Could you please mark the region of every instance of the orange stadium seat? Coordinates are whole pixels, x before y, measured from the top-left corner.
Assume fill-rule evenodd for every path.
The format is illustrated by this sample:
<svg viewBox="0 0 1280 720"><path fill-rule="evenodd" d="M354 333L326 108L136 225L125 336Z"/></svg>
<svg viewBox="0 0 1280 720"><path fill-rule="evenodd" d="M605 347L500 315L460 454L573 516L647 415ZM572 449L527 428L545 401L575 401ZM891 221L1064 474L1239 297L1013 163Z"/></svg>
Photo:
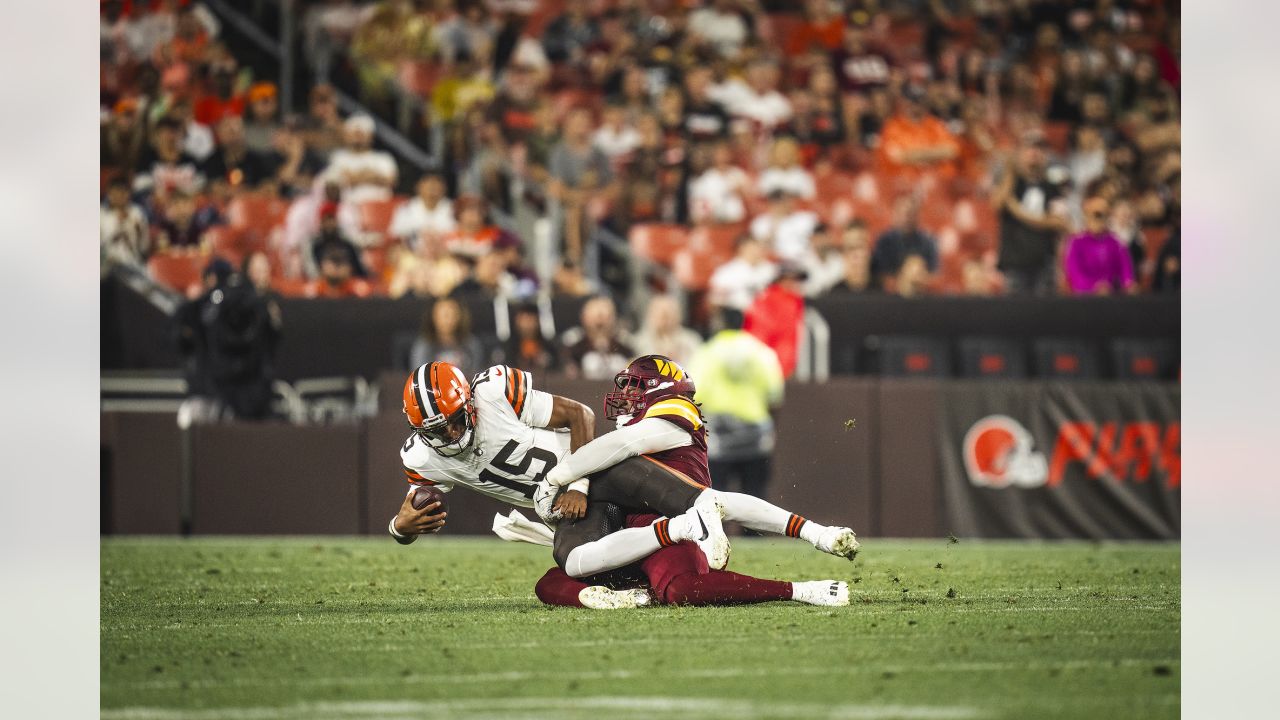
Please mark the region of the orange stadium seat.
<svg viewBox="0 0 1280 720"><path fill-rule="evenodd" d="M676 254L673 261L673 268L677 281L687 290L695 292L707 290L711 276L720 265L727 261L728 257L708 252L700 252L690 248L685 248Z"/></svg>
<svg viewBox="0 0 1280 720"><path fill-rule="evenodd" d="M385 235L388 231L395 211L401 202L401 198L393 198L385 200L373 200L362 203L359 207L359 212L361 228L365 231Z"/></svg>
<svg viewBox="0 0 1280 720"><path fill-rule="evenodd" d="M398 79L402 88L408 92L419 97L428 97L444 72L445 66L438 62L404 61L399 65Z"/></svg>
<svg viewBox="0 0 1280 720"><path fill-rule="evenodd" d="M628 238L630 248L637 256L670 267L676 254L688 244L689 234L684 226L654 223L637 225L631 228Z"/></svg>
<svg viewBox="0 0 1280 720"><path fill-rule="evenodd" d="M280 199L253 193L247 193L234 198L228 206L228 217L233 228L248 230L264 238L278 225L282 223L287 212L287 205Z"/></svg>
<svg viewBox="0 0 1280 720"><path fill-rule="evenodd" d="M180 293L186 293L189 288L200 284L202 270L209 260L205 255L181 252L166 252L153 255L148 261L148 270L153 280Z"/></svg>
<svg viewBox="0 0 1280 720"><path fill-rule="evenodd" d="M698 226L689 234L689 247L696 252L726 259L734 255L737 241L747 230L747 223L733 223L731 224L718 224Z"/></svg>

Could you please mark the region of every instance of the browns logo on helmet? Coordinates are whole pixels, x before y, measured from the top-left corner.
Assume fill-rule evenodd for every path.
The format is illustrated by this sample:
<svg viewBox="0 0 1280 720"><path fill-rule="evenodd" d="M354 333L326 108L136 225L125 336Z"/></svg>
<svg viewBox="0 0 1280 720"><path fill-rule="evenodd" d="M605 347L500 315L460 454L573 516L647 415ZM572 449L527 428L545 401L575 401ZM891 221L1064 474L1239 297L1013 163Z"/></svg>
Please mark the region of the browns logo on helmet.
<svg viewBox="0 0 1280 720"><path fill-rule="evenodd" d="M460 369L448 362L432 362L420 366L408 376L403 390L404 414L416 434L430 447L443 457L454 457L466 451L474 441L475 409L470 385Z"/></svg>
<svg viewBox="0 0 1280 720"><path fill-rule="evenodd" d="M670 358L662 355L646 355L634 360L614 378L616 390L606 393L604 402L606 417L611 420L623 416L641 416L650 405L667 398L682 396L692 400L695 392L694 382L680 365Z"/></svg>

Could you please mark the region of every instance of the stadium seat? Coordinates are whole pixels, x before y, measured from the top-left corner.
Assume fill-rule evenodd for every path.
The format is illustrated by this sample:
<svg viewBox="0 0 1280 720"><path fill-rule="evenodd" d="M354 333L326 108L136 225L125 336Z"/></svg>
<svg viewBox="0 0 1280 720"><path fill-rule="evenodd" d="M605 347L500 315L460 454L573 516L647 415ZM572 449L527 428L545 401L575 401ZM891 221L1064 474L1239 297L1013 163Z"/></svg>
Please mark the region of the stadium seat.
<svg viewBox="0 0 1280 720"><path fill-rule="evenodd" d="M1114 372L1116 377L1123 380L1161 380L1173 377L1175 373L1174 351L1170 342L1162 339L1138 338L1118 338L1109 343Z"/></svg>
<svg viewBox="0 0 1280 720"><path fill-rule="evenodd" d="M1033 353L1035 361L1035 372L1038 377L1053 379L1094 379L1098 377L1098 366L1097 353L1093 344L1087 340L1064 338L1041 338L1033 342Z"/></svg>
<svg viewBox="0 0 1280 720"><path fill-rule="evenodd" d="M628 241L631 251L637 256L665 266L671 265L677 252L688 245L689 234L685 227L677 225L655 223L632 226L628 236Z"/></svg>
<svg viewBox="0 0 1280 720"><path fill-rule="evenodd" d="M968 378L995 379L1010 379L1025 378L1027 374L1026 354L1021 343L1011 339L994 337L964 337L959 342L961 376Z"/></svg>
<svg viewBox="0 0 1280 720"><path fill-rule="evenodd" d="M228 226L215 226L206 231L204 238L209 242L210 250L212 254L226 259L234 265L239 266L245 258L254 253L266 249L266 238L250 232L245 229Z"/></svg>
<svg viewBox="0 0 1280 720"><path fill-rule="evenodd" d="M734 255L737 241L747 230L747 225L739 223L723 224L704 225L696 227L688 234L688 247L698 253L707 254L725 261Z"/></svg>
<svg viewBox="0 0 1280 720"><path fill-rule="evenodd" d="M878 339L879 372L882 376L893 377L947 377L951 375L951 353L947 343L939 338L919 336L889 336Z"/></svg>
<svg viewBox="0 0 1280 720"><path fill-rule="evenodd" d="M1054 152L1060 155L1066 154L1069 150L1071 138L1070 135L1072 127L1070 123L1066 122L1051 122L1045 124L1044 128L1045 138Z"/></svg>
<svg viewBox="0 0 1280 720"><path fill-rule="evenodd" d="M153 280L180 293L186 293L190 287L200 285L202 269L208 262L209 258L203 255L183 252L153 254L148 261L148 271Z"/></svg>
<svg viewBox="0 0 1280 720"><path fill-rule="evenodd" d="M370 200L359 205L359 214L361 229L366 232L384 235L388 232L396 209L402 201L398 197L384 200Z"/></svg>
<svg viewBox="0 0 1280 720"><path fill-rule="evenodd" d="M677 280L686 290L695 292L704 290L708 288L711 275L727 258L707 252L701 252L688 247L678 252L673 259L673 270Z"/></svg>
<svg viewBox="0 0 1280 720"><path fill-rule="evenodd" d="M254 193L246 193L233 198L228 206L228 218L232 227L243 230L247 230L263 238L267 237L274 228L283 222L288 208L284 201L276 198Z"/></svg>

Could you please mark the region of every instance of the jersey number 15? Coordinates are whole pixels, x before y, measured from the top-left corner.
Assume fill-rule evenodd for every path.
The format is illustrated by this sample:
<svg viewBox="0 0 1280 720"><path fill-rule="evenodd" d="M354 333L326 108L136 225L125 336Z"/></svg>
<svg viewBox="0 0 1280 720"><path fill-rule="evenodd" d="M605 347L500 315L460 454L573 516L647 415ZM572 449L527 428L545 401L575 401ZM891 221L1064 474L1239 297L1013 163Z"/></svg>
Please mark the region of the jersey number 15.
<svg viewBox="0 0 1280 720"><path fill-rule="evenodd" d="M502 476L485 467L479 474L480 480L496 484L516 491L531 499L535 490L534 486L542 481L550 470L557 465L557 457L553 452L535 446L530 448L519 464L512 464L510 460L518 445L517 441L511 439L491 461L490 467L516 477L523 477L529 469L533 460L539 460L543 463L541 469L529 479L529 484Z"/></svg>

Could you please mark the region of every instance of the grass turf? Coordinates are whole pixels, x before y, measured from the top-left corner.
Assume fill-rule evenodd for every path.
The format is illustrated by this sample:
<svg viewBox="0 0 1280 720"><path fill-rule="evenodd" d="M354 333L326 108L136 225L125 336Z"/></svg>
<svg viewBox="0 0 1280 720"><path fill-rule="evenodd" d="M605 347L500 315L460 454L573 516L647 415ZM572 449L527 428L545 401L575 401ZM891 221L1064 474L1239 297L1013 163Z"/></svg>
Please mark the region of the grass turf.
<svg viewBox="0 0 1280 720"><path fill-rule="evenodd" d="M517 718L764 718L1172 718L1179 714L1179 547L1175 544L1022 543L870 540L853 566L794 541L737 540L732 569L764 577L851 580L852 605L843 609L781 603L723 608L666 607L608 612L543 607L532 594L533 584L551 562L547 549L495 540L439 537L401 548L387 539L312 538L159 540L103 539L101 554L101 700L104 718Z"/></svg>

